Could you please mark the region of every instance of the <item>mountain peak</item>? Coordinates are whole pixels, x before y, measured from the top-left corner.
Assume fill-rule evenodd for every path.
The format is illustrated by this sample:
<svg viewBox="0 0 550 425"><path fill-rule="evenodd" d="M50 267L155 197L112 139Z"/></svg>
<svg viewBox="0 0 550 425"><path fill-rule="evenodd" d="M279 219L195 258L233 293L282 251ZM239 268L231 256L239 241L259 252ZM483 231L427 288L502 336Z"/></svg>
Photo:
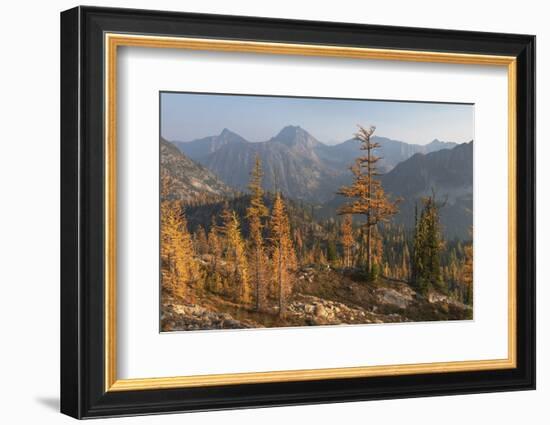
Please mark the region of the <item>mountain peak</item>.
<svg viewBox="0 0 550 425"><path fill-rule="evenodd" d="M243 137L227 128L224 128L218 136L214 136L217 140L217 149L227 143L245 143L246 141Z"/></svg>
<svg viewBox="0 0 550 425"><path fill-rule="evenodd" d="M281 138L285 137L294 136L299 133L307 133L307 132L297 125L288 125L283 128L280 131L277 135L276 138Z"/></svg>
<svg viewBox="0 0 550 425"><path fill-rule="evenodd" d="M425 153L427 153L445 149L451 149L457 146L457 143L443 141L436 138L426 145L425 146Z"/></svg>
<svg viewBox="0 0 550 425"><path fill-rule="evenodd" d="M180 151L192 159L199 161L208 155L218 150L222 147L228 144L235 144L248 143L245 139L236 133L225 127L218 135L210 136L186 142L176 142L176 145Z"/></svg>
<svg viewBox="0 0 550 425"><path fill-rule="evenodd" d="M298 146L298 145L307 147L312 148L320 144L314 137L301 127L297 125L289 125L285 126L274 138L270 139L284 144L288 146Z"/></svg>
<svg viewBox="0 0 550 425"><path fill-rule="evenodd" d="M226 136L224 137L231 136L237 136L239 135L232 131L227 128L225 128L220 132L220 136Z"/></svg>
<svg viewBox="0 0 550 425"><path fill-rule="evenodd" d="M455 146L458 144L453 142L448 142L440 140L436 138L434 138L431 142L426 145L429 146Z"/></svg>

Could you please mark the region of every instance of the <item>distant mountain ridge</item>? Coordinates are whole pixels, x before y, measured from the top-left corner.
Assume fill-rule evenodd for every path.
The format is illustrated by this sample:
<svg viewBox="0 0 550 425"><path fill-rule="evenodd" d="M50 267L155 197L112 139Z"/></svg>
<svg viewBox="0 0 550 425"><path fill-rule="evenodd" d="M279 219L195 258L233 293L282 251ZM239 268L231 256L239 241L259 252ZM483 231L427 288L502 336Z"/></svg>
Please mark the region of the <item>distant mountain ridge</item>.
<svg viewBox="0 0 550 425"><path fill-rule="evenodd" d="M393 170L381 177L385 189L400 197L420 193L427 194L426 190L431 191L431 187L444 189L453 188L466 188L471 190L473 183L473 142L459 145L452 149L447 149L424 154L417 153L405 161L397 165Z"/></svg>
<svg viewBox="0 0 550 425"><path fill-rule="evenodd" d="M425 154L416 154L407 160L399 164L388 174L381 176L382 184L386 191L396 197L402 197L403 201L399 205L399 214L393 218L395 222L402 223L408 227L413 227L415 203L420 209L421 203L421 198L434 192L438 201L444 203L441 213L441 223L443 231L448 238L471 239L470 231L473 224L473 142L459 145L449 150L441 150Z"/></svg>
<svg viewBox="0 0 550 425"><path fill-rule="evenodd" d="M280 189L284 195L295 199L318 203L330 200L338 188L349 179L349 167L360 153L359 142L354 138L337 145L325 145L299 126L285 126L277 135L264 142L250 142L226 128L220 134L187 142L174 142L180 151L209 169L228 185L242 190L246 188L249 178L249 172L257 155L261 158L264 170L264 187L269 190ZM457 143L435 141L427 145L413 145L391 139L375 136L375 140L381 144L382 159L380 163L381 172L386 172L416 153L427 153L442 149L452 149Z"/></svg>
<svg viewBox="0 0 550 425"><path fill-rule="evenodd" d="M379 163L380 172L388 172L399 163L406 160L416 153L422 153L424 154L444 149L451 149L458 145L453 142L442 142L436 139L426 145L410 144L400 141L378 136L373 136L372 140L380 144L379 152L382 157ZM348 166L360 153L360 144L357 139L353 138L336 145L324 145L317 150L322 158L335 166L339 168Z"/></svg>

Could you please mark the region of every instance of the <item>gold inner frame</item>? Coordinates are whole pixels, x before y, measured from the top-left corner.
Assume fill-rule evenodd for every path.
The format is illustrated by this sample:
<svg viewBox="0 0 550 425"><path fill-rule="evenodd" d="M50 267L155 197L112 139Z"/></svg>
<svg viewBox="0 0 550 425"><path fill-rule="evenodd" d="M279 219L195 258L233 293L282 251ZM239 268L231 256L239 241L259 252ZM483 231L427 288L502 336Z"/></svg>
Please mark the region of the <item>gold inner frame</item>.
<svg viewBox="0 0 550 425"><path fill-rule="evenodd" d="M209 39L169 37L105 33L105 40L105 188L105 337L105 391L122 391L260 383L400 375L423 373L438 373L491 370L515 368L517 364L516 351L516 255L517 251L516 222L516 58L512 56L501 56L350 47ZM117 49L121 46L237 52L271 54L333 57L400 61L502 66L507 68L508 76L508 304L508 358L502 359L352 367L260 372L129 379L118 379L116 369L117 356L116 293L116 186L117 60Z"/></svg>

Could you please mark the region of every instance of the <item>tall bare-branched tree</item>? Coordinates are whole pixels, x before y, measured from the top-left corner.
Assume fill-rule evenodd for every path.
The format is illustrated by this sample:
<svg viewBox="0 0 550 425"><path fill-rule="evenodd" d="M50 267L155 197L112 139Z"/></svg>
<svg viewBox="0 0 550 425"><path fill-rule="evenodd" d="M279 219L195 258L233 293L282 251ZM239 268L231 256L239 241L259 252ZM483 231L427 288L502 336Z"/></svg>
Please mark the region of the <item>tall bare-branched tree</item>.
<svg viewBox="0 0 550 425"><path fill-rule="evenodd" d="M377 164L381 157L375 155L374 150L380 148L380 144L371 140L376 127L365 128L359 125L359 129L355 136L361 143L360 149L365 153L357 158L350 168L354 178L352 185L341 187L337 193L353 200L339 209L339 214L349 214L362 215L364 219L363 226L366 236L366 270L370 276L373 271L373 257L372 252L373 228L380 223L388 221L391 216L397 213L398 200L392 202L388 198L378 178L379 174Z"/></svg>

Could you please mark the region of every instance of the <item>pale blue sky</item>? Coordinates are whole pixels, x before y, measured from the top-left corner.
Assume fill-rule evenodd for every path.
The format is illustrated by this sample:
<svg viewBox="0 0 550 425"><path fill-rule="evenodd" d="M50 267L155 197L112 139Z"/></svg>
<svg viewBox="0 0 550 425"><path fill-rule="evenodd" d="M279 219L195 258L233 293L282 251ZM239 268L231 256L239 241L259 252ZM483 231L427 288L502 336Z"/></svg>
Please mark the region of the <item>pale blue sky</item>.
<svg viewBox="0 0 550 425"><path fill-rule="evenodd" d="M335 144L350 139L356 130L358 124L365 126L373 125L377 127L376 134L409 143L426 144L436 139L461 143L473 140L474 105L410 102L308 98L182 93L162 92L161 97L161 135L169 141L186 141L218 134L226 127L252 142L266 141L288 125L299 125L325 144Z"/></svg>

